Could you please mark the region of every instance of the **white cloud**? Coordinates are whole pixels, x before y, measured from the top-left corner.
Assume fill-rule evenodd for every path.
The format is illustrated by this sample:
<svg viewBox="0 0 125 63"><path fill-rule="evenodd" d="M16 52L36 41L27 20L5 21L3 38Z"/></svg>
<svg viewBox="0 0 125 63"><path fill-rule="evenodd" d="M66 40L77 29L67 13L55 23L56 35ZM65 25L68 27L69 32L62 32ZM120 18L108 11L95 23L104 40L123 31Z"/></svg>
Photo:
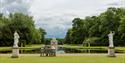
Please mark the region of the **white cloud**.
<svg viewBox="0 0 125 63"><path fill-rule="evenodd" d="M122 2L125 0L34 0L30 9L30 10L32 14L30 15L34 15L34 19L36 20L36 26L38 27L42 27L46 29L48 33L48 36L53 37L64 37L65 33L66 33L68 28L71 28L72 24L72 22L73 18L78 17L84 18L86 16L97 15L102 12L106 10L109 7L120 7L124 5ZM61 35L63 36L60 36Z"/></svg>
<svg viewBox="0 0 125 63"><path fill-rule="evenodd" d="M64 37L66 33L68 28L71 28L72 24L72 20L76 17L84 18L85 16L89 16L96 15L100 14L100 13L105 11L108 7L122 7L124 6L125 8L125 0L0 0L0 3L2 3L0 9L2 9L3 14L4 13L17 12L28 13L33 16L34 16L35 23L37 27L41 27L45 29L46 30L48 35L46 36L49 37Z"/></svg>
<svg viewBox="0 0 125 63"><path fill-rule="evenodd" d="M5 13L3 14L7 14L15 12L19 12L27 14L30 12L28 11L30 7L30 1L32 0L0 0L0 12Z"/></svg>

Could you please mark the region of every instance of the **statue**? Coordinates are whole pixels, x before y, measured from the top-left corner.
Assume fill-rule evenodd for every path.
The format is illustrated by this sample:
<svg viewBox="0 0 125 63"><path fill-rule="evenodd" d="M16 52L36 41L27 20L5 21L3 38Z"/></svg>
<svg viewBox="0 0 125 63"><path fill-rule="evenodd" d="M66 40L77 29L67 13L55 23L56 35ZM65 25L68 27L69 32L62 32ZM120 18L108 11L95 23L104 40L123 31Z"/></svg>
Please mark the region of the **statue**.
<svg viewBox="0 0 125 63"><path fill-rule="evenodd" d="M20 38L18 33L16 32L18 31L15 31L14 36L14 46L12 47L18 47L19 38Z"/></svg>
<svg viewBox="0 0 125 63"><path fill-rule="evenodd" d="M58 45L57 47L58 43L58 40L57 42L56 38L52 38L51 43L51 48L52 56L56 56L57 51L58 49Z"/></svg>
<svg viewBox="0 0 125 63"><path fill-rule="evenodd" d="M109 39L109 47L114 47L113 40L113 36L115 33L111 31L110 32L108 35Z"/></svg>
<svg viewBox="0 0 125 63"><path fill-rule="evenodd" d="M18 58L19 56L19 50L18 46L19 38L20 38L17 32L18 31L15 31L14 36L14 44L12 50L12 56L10 57L14 58Z"/></svg>
<svg viewBox="0 0 125 63"><path fill-rule="evenodd" d="M51 46L54 46L57 52L57 50L58 40L57 42L56 38L52 38L51 42Z"/></svg>
<svg viewBox="0 0 125 63"><path fill-rule="evenodd" d="M115 51L113 41L113 36L115 33L111 31L110 32L108 35L109 39L109 43L108 54L109 57L115 57Z"/></svg>
<svg viewBox="0 0 125 63"><path fill-rule="evenodd" d="M52 44L53 44L57 45L57 41L56 38L52 38L51 43Z"/></svg>

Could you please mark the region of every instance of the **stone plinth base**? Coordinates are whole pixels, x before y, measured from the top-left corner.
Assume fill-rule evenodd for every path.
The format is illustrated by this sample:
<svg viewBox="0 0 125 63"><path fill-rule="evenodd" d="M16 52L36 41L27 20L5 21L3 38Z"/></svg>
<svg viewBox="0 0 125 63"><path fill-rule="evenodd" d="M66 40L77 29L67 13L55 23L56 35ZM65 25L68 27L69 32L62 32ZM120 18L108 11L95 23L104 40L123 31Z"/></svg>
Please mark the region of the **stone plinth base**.
<svg viewBox="0 0 125 63"><path fill-rule="evenodd" d="M10 57L14 58L18 58L19 56L19 47L13 47L12 50L12 56Z"/></svg>
<svg viewBox="0 0 125 63"><path fill-rule="evenodd" d="M113 47L109 47L108 50L108 56L111 57L115 57L115 48Z"/></svg>

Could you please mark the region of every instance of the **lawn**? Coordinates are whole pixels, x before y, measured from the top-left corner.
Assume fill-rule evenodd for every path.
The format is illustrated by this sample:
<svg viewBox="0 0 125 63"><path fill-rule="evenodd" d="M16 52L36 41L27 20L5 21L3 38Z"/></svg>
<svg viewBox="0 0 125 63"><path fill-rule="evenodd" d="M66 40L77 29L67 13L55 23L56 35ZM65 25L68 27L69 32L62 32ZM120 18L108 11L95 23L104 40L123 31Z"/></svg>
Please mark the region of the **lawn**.
<svg viewBox="0 0 125 63"><path fill-rule="evenodd" d="M64 46L60 45L59 46L66 48L71 48L81 51L89 50L100 51L107 51L108 47L104 46L94 46L88 47L77 45L62 45ZM34 45L26 45L26 47L20 47L20 50L30 51L34 50L39 49L44 46L42 45L44 44L34 44L36 45L32 44ZM11 47L0 47L0 52L8 52L9 50L9 54L12 50L11 51L12 47ZM119 53L125 53L125 47L115 47L115 51Z"/></svg>
<svg viewBox="0 0 125 63"><path fill-rule="evenodd" d="M95 46L87 47L76 45L62 45L64 46L60 45L58 46L60 46L68 48L73 48L86 49L103 49L107 50L108 47L104 46ZM26 45L26 47L20 47L20 49L32 49L39 48L43 47L43 44L34 44L36 45L32 44L34 45ZM13 49L11 48L13 47L0 47L0 51L9 50ZM125 47L115 47L116 50L121 50L125 51Z"/></svg>
<svg viewBox="0 0 125 63"><path fill-rule="evenodd" d="M1 56L0 59L0 63L125 63L125 56L110 57L104 56L65 56L51 57L46 57L32 56L23 56L19 58L11 58L8 56Z"/></svg>

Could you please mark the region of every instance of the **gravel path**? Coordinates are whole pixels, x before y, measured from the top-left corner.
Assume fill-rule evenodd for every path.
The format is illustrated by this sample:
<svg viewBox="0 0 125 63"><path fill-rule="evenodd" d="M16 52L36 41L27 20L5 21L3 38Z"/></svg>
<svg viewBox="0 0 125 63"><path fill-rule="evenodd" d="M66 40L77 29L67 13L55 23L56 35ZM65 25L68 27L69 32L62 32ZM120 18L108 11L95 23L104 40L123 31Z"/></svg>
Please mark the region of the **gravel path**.
<svg viewBox="0 0 125 63"><path fill-rule="evenodd" d="M107 54L57 54L57 56L107 56ZM20 54L20 56L40 56L40 54ZM11 54L0 54L0 56L11 56ZM124 55L125 57L125 54L116 54L116 56L119 55L123 56Z"/></svg>

